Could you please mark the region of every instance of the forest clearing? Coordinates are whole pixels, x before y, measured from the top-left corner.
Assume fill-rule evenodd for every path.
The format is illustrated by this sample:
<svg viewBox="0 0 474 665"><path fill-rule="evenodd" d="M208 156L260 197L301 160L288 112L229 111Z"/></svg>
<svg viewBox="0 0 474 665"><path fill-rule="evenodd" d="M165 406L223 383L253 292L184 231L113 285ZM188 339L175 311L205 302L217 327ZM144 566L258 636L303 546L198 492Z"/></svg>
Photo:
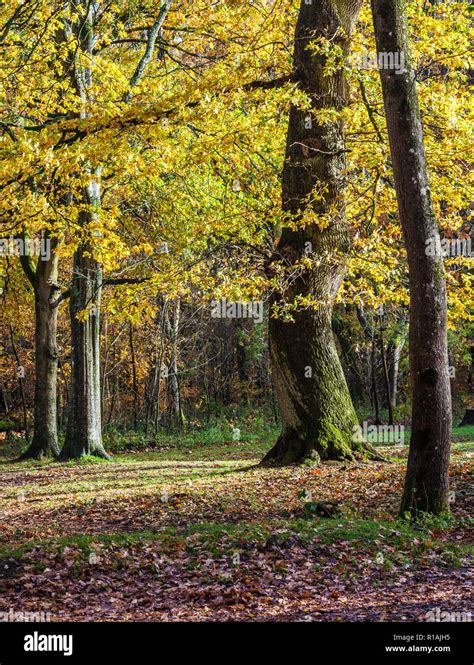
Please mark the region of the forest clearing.
<svg viewBox="0 0 474 665"><path fill-rule="evenodd" d="M451 483L457 490L451 518L434 519L416 527L396 520L397 494L402 486L407 448L384 448L392 463L323 464L321 468L262 469L256 465L266 446L261 443L232 443L118 455L111 464L12 465L0 465L0 506L3 513L1 563L5 578L0 605L2 613L21 604L23 611L50 613L53 621L224 621L228 620L287 621L345 621L426 620L426 615L437 605L450 613L470 605L468 561L473 545L467 521L472 511L472 427L470 440L453 444ZM328 506L328 515L312 511L313 502ZM336 501L338 514L331 514Z"/></svg>

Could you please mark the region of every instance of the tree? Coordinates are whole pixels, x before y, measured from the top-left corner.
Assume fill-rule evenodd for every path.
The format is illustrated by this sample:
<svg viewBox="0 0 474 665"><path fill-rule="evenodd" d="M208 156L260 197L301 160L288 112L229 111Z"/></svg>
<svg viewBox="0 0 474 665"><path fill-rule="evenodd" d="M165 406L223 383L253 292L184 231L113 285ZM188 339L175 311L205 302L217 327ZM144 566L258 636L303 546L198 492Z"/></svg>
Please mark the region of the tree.
<svg viewBox="0 0 474 665"><path fill-rule="evenodd" d="M33 438L29 447L21 457L23 459L33 458L38 459L49 456L58 456L59 450L57 424L57 377L58 355L57 347L58 285L58 270L57 239L47 235L44 240L50 244L47 256L39 256L35 267L31 257L24 253L20 257L21 264L33 288L35 303L35 382L34 405L34 429Z"/></svg>
<svg viewBox="0 0 474 665"><path fill-rule="evenodd" d="M65 443L60 455L61 460L90 455L108 458L102 443L100 375L100 329L99 324L102 283L102 267L94 255L94 249L88 238L91 234L91 228L97 220L97 211L100 206L100 169L85 161L83 177L86 182L79 192L82 196L79 204L83 207L78 216L78 225L84 236L74 254L72 283L70 295L72 387L67 429ZM93 27L93 5L88 2L73 1L70 8L77 13L76 20L68 24L65 18L66 31L77 40L79 46L71 73L71 82L81 102L80 119L86 119L88 115L87 106L93 81L92 71L94 38Z"/></svg>
<svg viewBox="0 0 474 665"><path fill-rule="evenodd" d="M399 62L405 62L404 71L396 70L393 66L380 69L384 103L400 220L407 250L410 288L410 327L409 334L412 395L412 423L410 447L404 492L400 509L401 513L423 511L439 514L448 509L449 463L451 428L451 402L448 366L447 331L447 299L443 257L426 251L430 242L439 243L439 234L434 212L428 178L415 76L410 53L405 0L371 0L378 54L399 55Z"/></svg>
<svg viewBox="0 0 474 665"><path fill-rule="evenodd" d="M291 273L289 286L273 294L271 304L275 310L286 301L295 305L290 321L286 316L273 316L270 321L269 338L272 372L282 423L280 438L263 460L263 464L287 464L311 458L352 458L354 451L363 449L362 442L355 440L354 433L358 423L336 348L331 324L333 304L343 277L345 260L350 244L344 197L346 164L344 128L340 113L348 105L349 93L343 67L332 67L324 47L329 44L337 47L347 57L351 32L361 6L359 2L324 0L302 1L295 33L294 59L295 77L308 99L308 109L293 104L290 110L282 188L283 209L291 223L284 226L268 270L271 276L275 262L282 262Z"/></svg>
<svg viewBox="0 0 474 665"><path fill-rule="evenodd" d="M60 456L61 460L91 455L108 458L102 442L100 370L100 314L103 273L101 262L95 257L93 244L87 239L80 243L74 255L74 263L70 302L72 361L72 386L71 405L65 442ZM75 2L71 3L77 14L77 19L71 26L71 32L76 38L79 46L73 71L72 82L82 103L80 118L85 120L89 115L87 108L92 94L94 46L94 6L89 2ZM87 182L82 192L82 205L86 207L79 213L78 224L87 238L97 226L101 202L100 187L101 167L85 163L84 176ZM149 31L145 52L138 64L130 80L130 89L123 96L123 102L128 103L132 100L132 89L138 85L153 55L156 39L170 6L170 0L166 0L159 8L157 17ZM100 231L95 231L96 235L100 236Z"/></svg>
<svg viewBox="0 0 474 665"><path fill-rule="evenodd" d="M273 306L290 332L299 325L284 319L285 312L323 309L316 288L303 291L306 278L332 268L344 276L336 301L362 307L370 318L382 303L389 317L408 308L406 260L399 223L377 70L354 67L341 57L343 33L331 41L331 31L308 40L307 58L323 67L328 85L349 79L351 96L341 109L309 96L306 88L295 79L288 54L298 10L293 0L267 4L187 0L174 4L159 30L164 0L90 4L94 31L92 50L77 38L86 3L37 0L34 13L20 0L0 5L0 64L6 76L1 90L0 147L2 155L0 241L23 231L35 239L48 233L58 240L58 303L73 289L74 321L63 307L58 308L60 423L70 394L70 326L75 350L81 348L80 334L90 350L99 323L106 424L127 424L133 412L128 388L136 383L135 397L146 394L149 418L163 410L167 397L159 378L171 341L156 303L181 301L178 386L170 373L167 388L179 394L182 408L209 417L222 399L232 409L241 392L236 390L228 330L235 326L210 316L212 298L225 298L233 301L266 300L273 286L282 286ZM425 124L436 215L446 234L462 232L462 211L468 207L467 162L458 156L465 153L469 129L465 53L469 37L460 3L439 4L432 18L418 0L410 2L420 83L418 89ZM0 278L6 279L0 314L1 405L13 418L21 410L26 420L32 403L34 330L29 287L18 261L7 253L0 258ZM281 177L290 103L320 129L305 127L304 138L319 140L318 132L344 123L345 143L340 162L305 145L315 176L310 202L301 194L301 216L281 207ZM246 321L259 350L246 347L261 367L257 387L253 363L239 357L242 382L253 405L267 379L266 327ZM448 272L451 326L469 318L468 266L453 258L458 267ZM335 245L325 256L313 242L330 238L329 226L340 210L352 242L351 254L342 256ZM308 241L286 268L274 246L274 229L282 228L289 239L291 226ZM351 42L351 57L373 51L370 9L363 6ZM339 183L347 203L333 196L311 160L312 152L343 170ZM126 379L128 363L122 335L132 324L137 377ZM347 334L352 353L363 377L367 341ZM20 392L8 322L13 321L19 356L26 372ZM73 70L91 72L84 101L74 81ZM310 356L303 366L309 383L316 360ZM206 322L205 332L195 326L193 310ZM101 288L115 278L123 278L120 288ZM458 342L452 339L455 362L462 362ZM144 74L135 87L132 82L144 64ZM267 280L262 268L273 255ZM149 373L150 382L146 392L140 381ZM295 277L294 293L284 285ZM458 337L464 344L467 328ZM129 280L147 278L141 285Z"/></svg>

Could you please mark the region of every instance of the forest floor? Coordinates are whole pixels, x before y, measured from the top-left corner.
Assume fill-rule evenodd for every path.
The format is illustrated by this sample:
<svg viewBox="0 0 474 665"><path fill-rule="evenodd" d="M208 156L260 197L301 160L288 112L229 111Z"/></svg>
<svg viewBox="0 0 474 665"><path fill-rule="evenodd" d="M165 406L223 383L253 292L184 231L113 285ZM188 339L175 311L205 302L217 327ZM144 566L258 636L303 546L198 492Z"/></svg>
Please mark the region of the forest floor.
<svg viewBox="0 0 474 665"><path fill-rule="evenodd" d="M256 466L267 445L239 443L118 455L110 462L69 464L0 461L0 612L46 612L53 621L208 621L225 620L268 621L424 621L429 611L471 612L469 562L473 552L473 538L468 526L473 504L472 468L473 442L459 436L452 453L451 482L453 492L452 516L414 524L396 518L408 448L385 448L392 463L327 463L317 467L263 469ZM336 501L338 514L323 518L312 512L315 502Z"/></svg>

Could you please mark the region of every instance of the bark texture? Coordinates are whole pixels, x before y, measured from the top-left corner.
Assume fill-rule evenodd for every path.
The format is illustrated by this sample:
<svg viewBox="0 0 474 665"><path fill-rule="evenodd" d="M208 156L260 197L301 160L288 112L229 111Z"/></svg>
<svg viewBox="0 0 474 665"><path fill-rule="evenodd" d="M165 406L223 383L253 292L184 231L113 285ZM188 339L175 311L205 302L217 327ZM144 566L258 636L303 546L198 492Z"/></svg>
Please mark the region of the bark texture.
<svg viewBox="0 0 474 665"><path fill-rule="evenodd" d="M60 457L64 459L86 455L92 455L109 458L102 445L101 422L100 356L100 310L102 283L102 267L94 257L94 243L91 234L98 234L93 230L97 225L101 202L101 167L85 162L84 167L84 179L87 183L79 204L82 208L78 221L84 239L75 251L70 305L72 344L72 387L71 406L65 444ZM88 118L87 106L93 91L93 70L91 66L94 56L94 27L95 5L87 0L71 0L71 5L77 15L75 23L66 28L77 38L80 50L87 58L78 58L73 53L74 63L72 82L83 104L80 119ZM123 98L124 102L131 101L133 88L139 83L153 54L157 37L170 6L168 0L161 5L154 25L148 33L146 50L129 82L130 90ZM89 315L85 321L77 314L88 309Z"/></svg>
<svg viewBox="0 0 474 665"><path fill-rule="evenodd" d="M448 365L445 274L442 256L429 256L426 250L427 242L438 238L438 230L434 214L428 179L415 77L410 56L404 0L371 0L377 46L377 51L403 55L405 66L403 74L392 69L381 69L381 78L399 212L408 256L410 291L410 365L412 392L412 427L409 456L401 512L420 512L440 513L448 509L448 474L452 415Z"/></svg>
<svg viewBox="0 0 474 665"><path fill-rule="evenodd" d="M96 224L101 203L100 194L100 167L92 168L89 163L84 162L84 179L86 183L78 201L81 210L78 215L78 225L82 231L83 239L75 251L70 301L71 339L71 358L72 368L70 404L65 443L60 455L61 460L90 455L108 458L102 443L100 372L100 313L102 282L102 269L100 263L95 259L90 228ZM67 28L77 37L80 49L87 57L85 66L76 54L72 70L72 83L83 104L80 119L88 118L87 104L92 86L92 67L94 38L93 29L93 4L81 0L71 3L78 15L76 22ZM82 312L89 313L85 319Z"/></svg>
<svg viewBox="0 0 474 665"><path fill-rule="evenodd" d="M184 416L182 408L178 369L178 351L179 335L180 313L181 304L179 299L174 301L172 320L170 322L169 311L168 307L164 317L166 334L170 344L170 355L167 373L167 387L168 393L167 416L167 423L169 431L174 427L182 431L184 425Z"/></svg>
<svg viewBox="0 0 474 665"><path fill-rule="evenodd" d="M352 458L355 450L362 450L361 441L354 441L354 429L358 424L337 351L331 324L333 304L344 273L344 258L350 247L344 200L346 161L344 131L339 118L319 125L314 112L323 109L342 110L348 103L348 87L342 68L327 77L323 74L326 58L307 47L319 36L328 39L348 53L350 35L362 3L345 0L302 0L295 35L294 63L296 79L311 101L311 111L303 111L293 106L290 111L283 179L283 210L293 219L299 220L309 210L318 216L330 213L330 223L323 231L318 224L312 223L296 230L285 226L268 269L272 275L272 261L282 261L290 270L306 253L312 260L312 267L302 270L298 268L285 293L275 293L271 305L308 297L318 306L295 311L292 323L279 318L271 318L269 326L270 355L274 385L282 423L282 432L276 444L263 459L263 464L287 464L313 458Z"/></svg>
<svg viewBox="0 0 474 665"><path fill-rule="evenodd" d="M35 303L35 382L34 405L34 430L32 442L20 459L32 458L37 459L52 456L57 456L59 452L57 424L57 368L58 364L57 349L57 307L54 303L58 293L57 279L58 259L56 252L57 243L55 239L49 238L51 250L49 258L39 258L34 270L29 257L22 258L23 267L34 289Z"/></svg>
<svg viewBox="0 0 474 665"><path fill-rule="evenodd" d="M100 342L99 325L102 276L101 265L91 256L91 249L86 245L78 248L74 257L74 268L70 300L70 313L72 344L72 353L71 358L72 370L70 406L65 443L60 456L61 460L90 455L109 458L102 445L101 424L100 357ZM85 311L89 312L86 320L79 314Z"/></svg>

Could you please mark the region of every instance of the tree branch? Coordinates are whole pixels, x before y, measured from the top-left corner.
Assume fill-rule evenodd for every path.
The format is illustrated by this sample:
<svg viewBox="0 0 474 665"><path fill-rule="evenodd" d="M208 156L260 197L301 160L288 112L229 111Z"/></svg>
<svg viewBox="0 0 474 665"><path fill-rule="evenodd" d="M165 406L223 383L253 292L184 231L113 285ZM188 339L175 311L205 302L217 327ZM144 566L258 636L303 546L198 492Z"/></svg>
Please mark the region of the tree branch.
<svg viewBox="0 0 474 665"><path fill-rule="evenodd" d="M71 294L71 289L68 289L62 293L56 300L50 303L50 307L54 308L58 307L61 303L69 298Z"/></svg>
<svg viewBox="0 0 474 665"><path fill-rule="evenodd" d="M147 66L152 59L156 41L169 10L172 0L165 0L161 7L157 17L148 34L147 46L145 52L137 66L130 80L129 85L131 89L137 86L143 75ZM123 96L123 102L130 102L132 97L132 93L130 89Z"/></svg>
<svg viewBox="0 0 474 665"><path fill-rule="evenodd" d="M101 286L103 287L108 286L112 286L127 284L138 284L143 283L149 281L152 277L146 277L142 278L107 278L103 280Z"/></svg>

